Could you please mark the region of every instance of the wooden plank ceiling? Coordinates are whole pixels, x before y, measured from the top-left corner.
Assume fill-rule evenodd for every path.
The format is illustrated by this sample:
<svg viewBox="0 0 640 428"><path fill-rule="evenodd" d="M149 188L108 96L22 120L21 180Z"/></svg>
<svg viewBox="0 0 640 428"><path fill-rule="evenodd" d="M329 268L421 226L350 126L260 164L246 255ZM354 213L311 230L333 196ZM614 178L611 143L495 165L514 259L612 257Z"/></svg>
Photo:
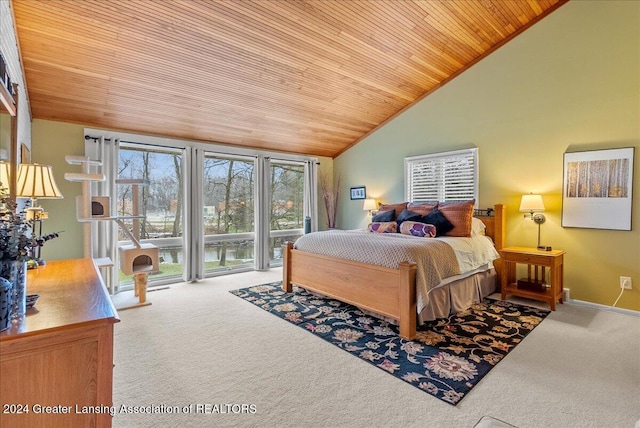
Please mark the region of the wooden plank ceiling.
<svg viewBox="0 0 640 428"><path fill-rule="evenodd" d="M398 112L452 78L563 4L567 0L491 0L465 1L354 0L264 1L164 0L13 0L17 30L33 117L154 135L160 135L296 153L335 157Z"/></svg>

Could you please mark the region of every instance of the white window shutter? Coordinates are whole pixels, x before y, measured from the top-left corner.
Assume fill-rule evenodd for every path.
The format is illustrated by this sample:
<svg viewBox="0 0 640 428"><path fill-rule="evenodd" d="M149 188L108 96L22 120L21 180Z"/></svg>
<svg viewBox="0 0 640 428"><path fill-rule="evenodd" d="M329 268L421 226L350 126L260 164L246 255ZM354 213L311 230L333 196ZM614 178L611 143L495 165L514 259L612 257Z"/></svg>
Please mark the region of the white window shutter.
<svg viewBox="0 0 640 428"><path fill-rule="evenodd" d="M478 199L478 148L426 155L405 158L405 187L407 201L413 202L428 201L445 201Z"/></svg>

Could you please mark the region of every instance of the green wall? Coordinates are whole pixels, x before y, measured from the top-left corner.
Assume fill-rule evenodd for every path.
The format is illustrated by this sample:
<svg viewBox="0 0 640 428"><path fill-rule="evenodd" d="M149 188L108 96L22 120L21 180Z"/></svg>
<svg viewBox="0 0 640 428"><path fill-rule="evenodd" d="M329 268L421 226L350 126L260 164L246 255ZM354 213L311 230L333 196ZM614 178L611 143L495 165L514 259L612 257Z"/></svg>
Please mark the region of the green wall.
<svg viewBox="0 0 640 428"><path fill-rule="evenodd" d="M350 201L348 187L366 185L368 196L389 203L404 201L403 157L478 146L480 179L479 204L483 209L499 202L508 204L507 245L536 246L537 226L518 212L520 196L529 192L542 193L546 208L546 222L542 226L542 243L565 251L565 287L570 288L572 298L611 306L619 293L619 276L632 276L633 290L624 293L617 306L640 311L640 170L638 163L640 148L640 1L571 1L379 129L334 160L334 170L341 175L343 185L338 225L342 228L358 228L366 225L369 216L362 209L362 201ZM615 147L636 147L632 231L615 231L567 228L561 227L563 155L566 151L588 150Z"/></svg>
<svg viewBox="0 0 640 428"><path fill-rule="evenodd" d="M63 231L60 237L46 243L42 249L42 257L46 260L53 260L83 257L82 239L82 225L76 221L76 197L82 193L82 185L78 182L70 182L64 179L64 173L69 172L81 172L80 166L67 164L65 160L66 155L84 156L84 127L79 125L40 120L33 120L32 125L32 161L52 166L55 180L65 199L60 200L38 200L39 204L49 213L49 218L43 222L43 229L45 233L56 231Z"/></svg>

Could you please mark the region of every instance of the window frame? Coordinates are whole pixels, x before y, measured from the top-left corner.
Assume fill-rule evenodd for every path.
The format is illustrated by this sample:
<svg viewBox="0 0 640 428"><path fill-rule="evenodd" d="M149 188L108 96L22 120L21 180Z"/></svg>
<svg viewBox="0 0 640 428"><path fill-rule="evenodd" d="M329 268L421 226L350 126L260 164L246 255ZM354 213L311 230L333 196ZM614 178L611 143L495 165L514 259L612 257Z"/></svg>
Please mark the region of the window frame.
<svg viewBox="0 0 640 428"><path fill-rule="evenodd" d="M478 147L458 150L408 157L404 157L404 175L405 197L408 202L420 202L430 200L443 202L457 200L464 200L475 199L477 207L478 203L478 180L479 174L478 169ZM446 162L456 161L454 160L471 160L471 166L473 170L470 175L472 180L471 185L466 188L466 193L453 198L447 198L447 193L450 193L450 187L447 182L451 177L446 174ZM437 169L437 177L433 177L432 180L438 186L433 197L415 199L414 195L418 193L415 173L417 168L421 165L425 166L430 163Z"/></svg>
<svg viewBox="0 0 640 428"><path fill-rule="evenodd" d="M263 169L268 166L271 158L278 163L310 164L314 166L312 176L315 183L316 166L319 160L315 157L302 155L272 152L258 149L230 146L219 144L144 135L90 128L84 128L85 142L85 153L92 153L92 159L100 156L93 152L96 146L92 139L101 138L111 142L111 157L115 157L115 164L110 160L110 168L105 168L104 172L108 177L117 173L117 152L116 145L123 144L156 146L162 149L177 150L183 151L184 171L183 183L184 191L183 217L184 221L183 227L185 259L191 262L185 262L182 281L195 281L204 278L204 240L201 235L202 227L201 213L202 209L202 181L197 179L202 172L205 152L223 156L255 159L255 163ZM312 192L307 196L308 189L305 184L305 212L317 218L317 195ZM276 266L279 263L269 263L269 259L261 262L256 254L256 263L252 270L261 270ZM110 247L107 255L117 262L117 236ZM269 240L269 230L262 234L255 233L255 238ZM110 224L112 237L117 235L116 224ZM164 281L149 280L149 285L162 285ZM112 278L117 278L117 265L112 268ZM107 194L113 194L116 189L104 190ZM192 207L192 213L187 212L187 207ZM233 273L224 271L219 274ZM266 193L262 191L255 192L261 194ZM274 235L280 235L279 231ZM175 240L180 238L170 238Z"/></svg>

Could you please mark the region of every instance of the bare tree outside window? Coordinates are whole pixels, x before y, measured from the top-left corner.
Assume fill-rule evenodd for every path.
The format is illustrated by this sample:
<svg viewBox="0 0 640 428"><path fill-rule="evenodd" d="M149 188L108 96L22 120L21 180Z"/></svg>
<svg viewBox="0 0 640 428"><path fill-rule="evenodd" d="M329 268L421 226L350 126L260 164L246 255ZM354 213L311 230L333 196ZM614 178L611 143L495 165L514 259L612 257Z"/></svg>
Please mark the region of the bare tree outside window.
<svg viewBox="0 0 640 428"><path fill-rule="evenodd" d="M253 264L253 239L234 238L234 234L247 233L255 231L254 216L254 166L253 161L206 156L204 163L203 197L204 213L204 230L206 236L228 236L229 239L219 239L208 242L205 246L205 269L213 269L231 267L246 264Z"/></svg>
<svg viewBox="0 0 640 428"><path fill-rule="evenodd" d="M182 155L175 152L133 147L120 147L119 154L118 178L125 179L143 179L149 181L149 186L143 186L139 188L138 202L140 207L139 213L145 217L140 220L140 240L182 237L182 202L183 198L182 179ZM182 274L183 265L181 245L160 248L161 268L153 277L177 275ZM132 185L117 185L117 211L120 216L133 216L133 196ZM120 229L118 239L123 241L128 239ZM126 226L132 229L134 220L126 220ZM121 276L120 281L128 281L129 277Z"/></svg>
<svg viewBox="0 0 640 428"><path fill-rule="evenodd" d="M255 260L255 182L254 159L206 153L204 159L202 182L203 228L205 240L204 272L244 268L253 268ZM119 151L119 178L148 180L150 186L141 188L139 197L140 211L147 218L141 224L141 239L160 242L160 274L152 277L175 275L181 275L184 266L182 242L170 240L183 236L183 222L184 200L182 155L174 150L133 145L122 145ZM269 256L272 261L281 259L281 246L285 241L297 238L304 226L304 167L302 163L271 161L270 182L269 226L272 236L269 242ZM117 211L120 216L133 215L133 193L130 185L122 185L117 188ZM120 230L119 241L128 239ZM126 225L132 229L134 222L130 220ZM127 281L127 277L121 277L121 281Z"/></svg>
<svg viewBox="0 0 640 428"><path fill-rule="evenodd" d="M270 231L293 230L299 230L304 228L304 165L279 164L274 162L271 166L271 194L270 227ZM282 245L286 241L295 239L299 234L293 234L291 235L281 236L270 238L269 253L271 260L279 259Z"/></svg>

